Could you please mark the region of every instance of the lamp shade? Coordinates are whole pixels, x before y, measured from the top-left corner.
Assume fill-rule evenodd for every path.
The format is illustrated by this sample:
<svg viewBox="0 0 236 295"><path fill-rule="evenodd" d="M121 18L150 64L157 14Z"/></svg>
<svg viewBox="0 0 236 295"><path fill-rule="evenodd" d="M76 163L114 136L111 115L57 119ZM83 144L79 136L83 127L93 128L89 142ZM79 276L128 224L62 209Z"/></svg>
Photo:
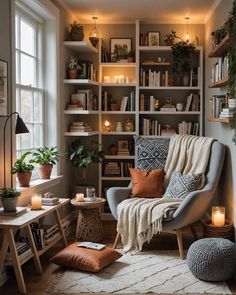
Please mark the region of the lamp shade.
<svg viewBox="0 0 236 295"><path fill-rule="evenodd" d="M15 130L15 134L18 134L29 133L29 131L27 127L22 119L19 115L17 115L16 124Z"/></svg>

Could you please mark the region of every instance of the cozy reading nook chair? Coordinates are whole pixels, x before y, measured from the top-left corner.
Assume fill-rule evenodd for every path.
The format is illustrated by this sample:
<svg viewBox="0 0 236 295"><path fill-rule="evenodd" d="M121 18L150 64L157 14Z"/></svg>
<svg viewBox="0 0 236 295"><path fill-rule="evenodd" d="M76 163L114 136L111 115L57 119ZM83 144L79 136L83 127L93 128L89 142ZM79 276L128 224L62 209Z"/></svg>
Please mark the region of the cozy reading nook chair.
<svg viewBox="0 0 236 295"><path fill-rule="evenodd" d="M201 218L206 212L212 201L214 197L214 193L216 189L224 162L225 152L225 146L221 143L215 140L211 147L211 151L207 168L205 175L206 179L204 187L200 190L189 193L185 199L181 203L175 212L170 220L163 220L163 232L173 231L177 234L177 239L180 256L183 260L184 255L183 250L182 238L181 229L185 227L190 226ZM113 187L108 190L107 195L108 202L113 216L117 221L117 207L119 203L126 199L130 197L131 192L132 188L131 182L128 187ZM116 247L119 237L118 233L114 244L114 248Z"/></svg>

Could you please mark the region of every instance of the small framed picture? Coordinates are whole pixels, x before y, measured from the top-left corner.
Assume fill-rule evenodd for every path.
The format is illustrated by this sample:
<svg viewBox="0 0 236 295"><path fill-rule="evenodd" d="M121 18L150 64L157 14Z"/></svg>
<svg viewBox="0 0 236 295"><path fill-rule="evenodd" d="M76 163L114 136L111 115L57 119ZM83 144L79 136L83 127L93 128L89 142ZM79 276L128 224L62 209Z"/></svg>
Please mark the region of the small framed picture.
<svg viewBox="0 0 236 295"><path fill-rule="evenodd" d="M129 144L128 140L118 140L118 152L124 150L128 150L129 146Z"/></svg>
<svg viewBox="0 0 236 295"><path fill-rule="evenodd" d="M160 44L160 32L148 32L148 45L151 46L159 46Z"/></svg>
<svg viewBox="0 0 236 295"><path fill-rule="evenodd" d="M8 65L6 61L0 60L0 116L7 116L8 114Z"/></svg>
<svg viewBox="0 0 236 295"><path fill-rule="evenodd" d="M132 47L132 38L111 38L110 41L110 51L112 56L112 54L116 55L117 59L117 60L122 59L126 59L129 51L131 51Z"/></svg>
<svg viewBox="0 0 236 295"><path fill-rule="evenodd" d="M90 68L91 62L87 61L78 61L78 67L77 65L78 71L78 78L81 79L91 79L90 74Z"/></svg>
<svg viewBox="0 0 236 295"><path fill-rule="evenodd" d="M165 106L171 106L172 104L172 98L170 97L166 97L165 100Z"/></svg>

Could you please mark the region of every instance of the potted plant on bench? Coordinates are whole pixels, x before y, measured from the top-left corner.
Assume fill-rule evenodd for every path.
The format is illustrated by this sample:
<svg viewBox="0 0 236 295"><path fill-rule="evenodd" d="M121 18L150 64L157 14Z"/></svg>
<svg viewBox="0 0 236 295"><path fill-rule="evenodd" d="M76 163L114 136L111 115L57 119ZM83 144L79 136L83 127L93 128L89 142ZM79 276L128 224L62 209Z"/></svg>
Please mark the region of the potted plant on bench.
<svg viewBox="0 0 236 295"><path fill-rule="evenodd" d="M34 166L30 164L25 162L26 157L32 153L30 152L26 152L18 159L17 159L12 168L12 174L17 174L17 177L19 182L19 186L22 187L29 187L30 182L32 174L32 170L34 169Z"/></svg>
<svg viewBox="0 0 236 295"><path fill-rule="evenodd" d="M0 190L0 196L2 204L4 211L9 212L16 212L17 205L18 201L18 197L20 196L20 192L17 191L11 188L4 188Z"/></svg>

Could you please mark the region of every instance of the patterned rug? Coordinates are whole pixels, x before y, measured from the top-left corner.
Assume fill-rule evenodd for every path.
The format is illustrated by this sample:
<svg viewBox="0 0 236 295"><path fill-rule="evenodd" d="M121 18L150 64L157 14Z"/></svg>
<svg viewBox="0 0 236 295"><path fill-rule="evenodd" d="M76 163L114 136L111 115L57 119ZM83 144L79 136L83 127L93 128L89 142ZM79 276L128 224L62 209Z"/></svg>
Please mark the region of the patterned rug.
<svg viewBox="0 0 236 295"><path fill-rule="evenodd" d="M166 294L164 293L177 294L200 294L204 293L211 294L232 294L226 283L212 283L201 281L194 277L189 270L185 260L181 260L176 251L167 251L163 252L157 251L151 251L132 256L126 254L116 262L106 268L99 273L94 274L77 271L61 269L55 276L54 280L47 289L47 293L62 294L98 293L120 294L131 293L135 294L148 293Z"/></svg>

